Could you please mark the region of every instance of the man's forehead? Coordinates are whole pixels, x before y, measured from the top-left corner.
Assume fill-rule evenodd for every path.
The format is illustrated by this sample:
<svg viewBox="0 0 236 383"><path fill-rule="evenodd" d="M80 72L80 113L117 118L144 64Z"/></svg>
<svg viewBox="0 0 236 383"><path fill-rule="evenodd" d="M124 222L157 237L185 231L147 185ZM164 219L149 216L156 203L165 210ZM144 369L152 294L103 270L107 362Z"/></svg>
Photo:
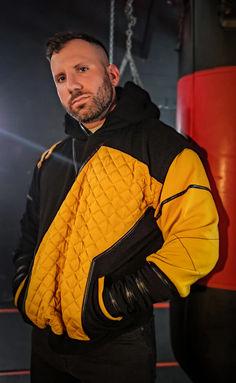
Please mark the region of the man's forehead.
<svg viewBox="0 0 236 383"><path fill-rule="evenodd" d="M51 66L52 68L56 66L61 65L67 61L73 61L80 60L78 61L88 60L97 62L101 62L106 65L110 64L109 63L107 57L103 49L98 45L79 39L73 39L65 44L65 46L58 52L54 52L51 58Z"/></svg>

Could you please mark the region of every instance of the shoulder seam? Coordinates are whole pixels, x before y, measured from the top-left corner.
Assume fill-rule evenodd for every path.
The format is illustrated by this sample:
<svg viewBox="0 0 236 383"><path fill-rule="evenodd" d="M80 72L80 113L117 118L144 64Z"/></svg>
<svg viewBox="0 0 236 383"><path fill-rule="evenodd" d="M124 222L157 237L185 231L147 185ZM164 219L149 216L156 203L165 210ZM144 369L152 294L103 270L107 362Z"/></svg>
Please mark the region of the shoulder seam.
<svg viewBox="0 0 236 383"><path fill-rule="evenodd" d="M163 205L185 194L188 190L192 188L193 189L201 189L207 191L211 193L211 190L207 187L201 185L191 184L184 190L166 199L161 203L159 211L156 217L156 219L157 221L160 217L162 213L162 211Z"/></svg>
<svg viewBox="0 0 236 383"><path fill-rule="evenodd" d="M51 155L53 151L62 141L58 141L58 142L54 144L51 148L47 149L42 155L40 160L37 165L38 168L40 168L44 160L49 158Z"/></svg>

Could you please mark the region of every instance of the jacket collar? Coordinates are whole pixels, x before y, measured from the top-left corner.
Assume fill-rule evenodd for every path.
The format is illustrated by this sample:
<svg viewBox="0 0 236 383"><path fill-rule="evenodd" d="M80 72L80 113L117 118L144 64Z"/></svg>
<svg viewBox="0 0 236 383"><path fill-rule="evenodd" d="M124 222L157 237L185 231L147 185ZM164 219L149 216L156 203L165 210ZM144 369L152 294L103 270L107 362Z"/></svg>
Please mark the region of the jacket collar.
<svg viewBox="0 0 236 383"><path fill-rule="evenodd" d="M158 119L160 115L159 109L152 102L148 93L144 90L131 82L127 82L123 88L119 87L116 88L117 104L111 113L108 114L105 122L101 128L97 132L101 134L109 129L109 131L125 128L131 124L136 124L153 118ZM85 141L91 133L83 125L67 114L65 116L65 132L71 136Z"/></svg>

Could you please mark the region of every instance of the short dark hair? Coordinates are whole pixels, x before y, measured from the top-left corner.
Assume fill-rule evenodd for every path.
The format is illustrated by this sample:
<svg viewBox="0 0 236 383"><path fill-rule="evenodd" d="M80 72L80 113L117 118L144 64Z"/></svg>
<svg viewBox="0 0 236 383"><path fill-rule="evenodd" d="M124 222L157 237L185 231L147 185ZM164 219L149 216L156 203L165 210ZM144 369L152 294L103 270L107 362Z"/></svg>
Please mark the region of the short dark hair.
<svg viewBox="0 0 236 383"><path fill-rule="evenodd" d="M80 39L99 46L102 48L106 55L109 61L109 58L107 50L103 44L98 40L92 36L88 35L88 34L72 31L68 31L66 32L60 32L55 34L55 35L48 39L46 43L46 58L50 61L52 56L54 52L57 53L64 47L66 43L74 39Z"/></svg>

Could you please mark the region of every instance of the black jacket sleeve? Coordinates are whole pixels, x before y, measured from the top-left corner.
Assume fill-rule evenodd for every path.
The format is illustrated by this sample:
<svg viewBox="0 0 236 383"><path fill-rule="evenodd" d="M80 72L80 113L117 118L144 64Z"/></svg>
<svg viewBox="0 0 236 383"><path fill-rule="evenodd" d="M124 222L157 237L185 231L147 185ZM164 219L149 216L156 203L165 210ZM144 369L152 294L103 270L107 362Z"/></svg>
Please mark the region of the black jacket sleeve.
<svg viewBox="0 0 236 383"><path fill-rule="evenodd" d="M14 262L16 269L15 274L13 280L13 295L15 296L18 288L27 275L34 256L34 251L36 246L38 234L39 216L39 169L36 167L34 171L32 182L27 197L26 208L23 216L21 220L21 234L17 249L15 250L13 262Z"/></svg>
<svg viewBox="0 0 236 383"><path fill-rule="evenodd" d="M109 280L106 280L103 295L104 303L110 314L114 316L125 316L149 309L154 303L170 299L175 296L179 296L178 292L174 285L168 279L156 265L151 262L146 262L136 273L125 275L123 279L109 284Z"/></svg>

